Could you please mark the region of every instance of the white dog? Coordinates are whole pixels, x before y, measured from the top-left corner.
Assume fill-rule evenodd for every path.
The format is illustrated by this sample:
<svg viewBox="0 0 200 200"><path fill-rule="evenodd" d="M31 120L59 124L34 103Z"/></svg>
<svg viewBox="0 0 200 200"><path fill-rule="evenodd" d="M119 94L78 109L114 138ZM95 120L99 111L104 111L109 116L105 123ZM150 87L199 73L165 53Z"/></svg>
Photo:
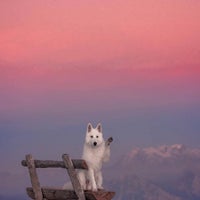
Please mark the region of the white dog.
<svg viewBox="0 0 200 200"><path fill-rule="evenodd" d="M105 142L103 137L102 128L101 124L98 124L96 128L93 128L91 124L89 123L87 127L86 135L85 139L85 143L84 145L82 159L84 159L86 162L88 166L88 170L80 170L78 173L78 177L81 185L84 190L86 189L94 191L96 191L99 189L103 189L103 185L102 187L103 181L102 173L101 171L103 162L107 162L110 158L110 145L108 145L112 142L112 138L110 138Z"/></svg>

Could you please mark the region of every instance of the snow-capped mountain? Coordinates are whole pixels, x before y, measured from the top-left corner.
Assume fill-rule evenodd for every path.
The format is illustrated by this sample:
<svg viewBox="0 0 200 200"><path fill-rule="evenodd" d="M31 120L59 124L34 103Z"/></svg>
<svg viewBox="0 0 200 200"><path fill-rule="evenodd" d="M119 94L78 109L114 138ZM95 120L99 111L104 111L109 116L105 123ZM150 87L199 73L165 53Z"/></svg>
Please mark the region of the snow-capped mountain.
<svg viewBox="0 0 200 200"><path fill-rule="evenodd" d="M166 171L172 173L174 169L175 171L173 172L177 173L176 171L182 172L183 170L187 171L188 169L191 170L198 170L200 167L200 149L196 148L189 148L186 146L182 144L176 144L169 146L165 145L156 147L140 148L134 148L121 159L119 163L120 163L120 167L125 167L129 166L130 170L143 169L147 168L149 170L155 170L153 169L159 170L155 173Z"/></svg>
<svg viewBox="0 0 200 200"><path fill-rule="evenodd" d="M155 158L153 157L159 158L159 157L164 159L169 158L179 157L184 156L191 157L195 158L200 159L200 149L194 148L187 148L185 145L181 144L176 144L169 146L165 145L157 147L139 148L133 148L130 153L127 154L125 158L131 160L138 156L142 155L147 157L148 158Z"/></svg>
<svg viewBox="0 0 200 200"><path fill-rule="evenodd" d="M151 199L155 200L159 199L166 200L195 200L200 199L200 149L196 148L190 148L184 145L180 144L176 144L172 145L165 145L156 147L138 148L134 148L128 153L121 158L115 165L109 173L113 177L110 179L115 181L111 181L114 189L118 191L116 199L121 200L126 199L126 200L130 199L147 200ZM136 198L139 194L140 198ZM116 180L116 176L118 179Z"/></svg>

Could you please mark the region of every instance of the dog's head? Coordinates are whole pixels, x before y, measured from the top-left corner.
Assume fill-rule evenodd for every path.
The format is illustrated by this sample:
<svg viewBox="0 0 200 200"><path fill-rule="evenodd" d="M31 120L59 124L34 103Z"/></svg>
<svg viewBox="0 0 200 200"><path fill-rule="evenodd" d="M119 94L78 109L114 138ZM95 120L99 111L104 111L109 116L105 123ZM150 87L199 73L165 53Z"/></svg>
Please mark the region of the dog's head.
<svg viewBox="0 0 200 200"><path fill-rule="evenodd" d="M91 124L89 123L87 127L86 138L86 143L92 147L97 147L101 145L104 141L103 137L102 128L101 124L99 123L96 128L93 128Z"/></svg>

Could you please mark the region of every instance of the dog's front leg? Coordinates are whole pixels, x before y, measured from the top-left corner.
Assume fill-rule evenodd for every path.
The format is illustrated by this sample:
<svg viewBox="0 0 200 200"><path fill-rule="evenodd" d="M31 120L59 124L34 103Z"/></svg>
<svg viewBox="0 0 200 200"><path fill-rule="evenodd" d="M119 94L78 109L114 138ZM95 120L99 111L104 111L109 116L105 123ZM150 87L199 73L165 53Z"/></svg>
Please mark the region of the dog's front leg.
<svg viewBox="0 0 200 200"><path fill-rule="evenodd" d="M83 190L86 190L86 181L85 172L83 170L79 170L77 176L78 174L78 178L81 186Z"/></svg>
<svg viewBox="0 0 200 200"><path fill-rule="evenodd" d="M94 178L96 178L97 188L99 189L103 189L103 185L102 187L103 181L102 173L103 172L99 171L96 173L96 177Z"/></svg>
<svg viewBox="0 0 200 200"><path fill-rule="evenodd" d="M90 181L92 191L97 191L97 187L94 174L94 170L90 168L88 170L89 181Z"/></svg>

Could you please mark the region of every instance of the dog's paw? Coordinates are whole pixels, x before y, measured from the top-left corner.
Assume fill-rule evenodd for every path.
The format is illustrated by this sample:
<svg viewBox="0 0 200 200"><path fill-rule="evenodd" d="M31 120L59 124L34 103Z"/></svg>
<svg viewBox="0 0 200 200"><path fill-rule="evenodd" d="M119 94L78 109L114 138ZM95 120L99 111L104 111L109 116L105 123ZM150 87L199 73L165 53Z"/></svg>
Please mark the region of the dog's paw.
<svg viewBox="0 0 200 200"><path fill-rule="evenodd" d="M103 186L99 186L98 189L99 190L103 190L104 189Z"/></svg>
<svg viewBox="0 0 200 200"><path fill-rule="evenodd" d="M96 188L92 188L92 189L93 192L97 192L99 190Z"/></svg>
<svg viewBox="0 0 200 200"><path fill-rule="evenodd" d="M113 138L111 137L109 138L108 139L108 140L110 144L113 140Z"/></svg>
<svg viewBox="0 0 200 200"><path fill-rule="evenodd" d="M107 139L106 144L106 145L110 145L111 142L113 142L113 138L111 137Z"/></svg>
<svg viewBox="0 0 200 200"><path fill-rule="evenodd" d="M91 188L91 190L95 192L99 190L98 189L96 185L93 185Z"/></svg>

